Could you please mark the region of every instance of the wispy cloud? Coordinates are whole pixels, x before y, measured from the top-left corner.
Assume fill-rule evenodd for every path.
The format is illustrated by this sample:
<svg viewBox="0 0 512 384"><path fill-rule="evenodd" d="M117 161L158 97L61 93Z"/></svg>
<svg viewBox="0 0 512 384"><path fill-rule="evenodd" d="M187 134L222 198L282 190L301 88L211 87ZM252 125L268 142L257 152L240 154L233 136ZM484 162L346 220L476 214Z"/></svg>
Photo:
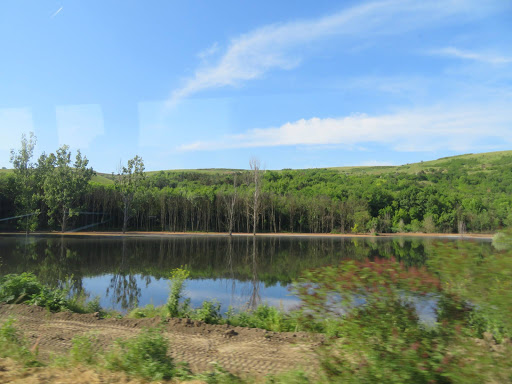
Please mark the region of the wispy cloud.
<svg viewBox="0 0 512 384"><path fill-rule="evenodd" d="M481 3L471 0L436 0L421 2L410 0L388 0L359 5L325 17L279 24L267 25L232 39L216 64L199 67L192 77L185 81L182 87L173 91L168 101L167 106L173 106L178 100L204 90L226 86L238 86L244 82L262 77L267 72L274 69L289 70L298 66L303 58L306 44L334 36L341 37L362 38L370 36L394 34L423 27L442 20L453 20L454 14L463 16L484 14Z"/></svg>
<svg viewBox="0 0 512 384"><path fill-rule="evenodd" d="M505 64L512 63L512 57L507 57L494 54L490 53L477 52L466 50L459 49L454 47L446 47L440 49L430 50L426 52L429 54L455 58L465 60L469 60L487 63L492 64Z"/></svg>
<svg viewBox="0 0 512 384"><path fill-rule="evenodd" d="M63 6L61 6L58 10L51 15L51 18L53 18L59 14L63 9Z"/></svg>
<svg viewBox="0 0 512 384"><path fill-rule="evenodd" d="M210 57L219 51L220 48L218 42L216 42L211 45L211 46L204 50L198 53L197 55L200 59L204 60Z"/></svg>
<svg viewBox="0 0 512 384"><path fill-rule="evenodd" d="M342 144L350 147L371 143L381 144L398 151L426 151L446 149L459 151L479 147L493 141L502 144L512 144L512 131L510 127L512 120L512 110L506 107L495 106L487 108L480 106L466 106L462 108L433 107L426 109L415 109L377 116L369 116L364 114L335 118L319 118L303 119L275 127L249 130L242 134L226 136L222 140L207 142L196 142L179 147L183 151L218 150L222 149L260 147L325 145Z"/></svg>

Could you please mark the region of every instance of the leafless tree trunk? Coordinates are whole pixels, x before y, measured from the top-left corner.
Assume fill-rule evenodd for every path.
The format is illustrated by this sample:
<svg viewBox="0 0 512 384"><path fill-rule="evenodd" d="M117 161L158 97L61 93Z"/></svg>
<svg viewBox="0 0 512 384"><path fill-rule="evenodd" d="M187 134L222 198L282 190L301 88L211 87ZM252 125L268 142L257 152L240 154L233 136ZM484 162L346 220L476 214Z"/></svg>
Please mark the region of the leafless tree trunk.
<svg viewBox="0 0 512 384"><path fill-rule="evenodd" d="M229 235L232 236L232 234L234 223L234 216L235 208L237 201L237 197L236 174L234 174L233 177L233 183L234 191L232 195L230 196L226 196L225 200L228 213L228 227Z"/></svg>
<svg viewBox="0 0 512 384"><path fill-rule="evenodd" d="M260 169L260 161L253 157L250 161L250 168L253 173L254 186L253 207L253 235L257 235L256 234L257 223L260 205L260 182L261 178Z"/></svg>

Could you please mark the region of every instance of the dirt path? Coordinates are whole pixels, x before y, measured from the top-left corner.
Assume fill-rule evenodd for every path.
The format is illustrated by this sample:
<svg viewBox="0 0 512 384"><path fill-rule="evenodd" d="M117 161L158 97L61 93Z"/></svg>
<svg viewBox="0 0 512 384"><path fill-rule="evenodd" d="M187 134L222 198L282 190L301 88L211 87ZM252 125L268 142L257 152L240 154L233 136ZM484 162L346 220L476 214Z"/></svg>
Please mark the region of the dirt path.
<svg viewBox="0 0 512 384"><path fill-rule="evenodd" d="M71 346L71 340L74 336L92 333L97 336L102 347L109 347L116 338L127 338L135 336L142 328L163 325L164 333L171 341L171 355L178 361L187 361L194 372L208 371L210 362L217 362L226 369L237 374L250 374L257 375L282 372L299 368L310 370L315 366L313 349L321 340L306 333L275 333L257 329L251 329L221 325L208 325L197 321L182 319L171 319L167 322L162 323L159 318L151 319L101 319L91 314L84 315L64 312L52 314L40 307L21 305L5 305L0 305L0 324L10 317L16 318L16 327L22 331L32 345L38 343L41 359L48 359L53 354L64 354Z"/></svg>

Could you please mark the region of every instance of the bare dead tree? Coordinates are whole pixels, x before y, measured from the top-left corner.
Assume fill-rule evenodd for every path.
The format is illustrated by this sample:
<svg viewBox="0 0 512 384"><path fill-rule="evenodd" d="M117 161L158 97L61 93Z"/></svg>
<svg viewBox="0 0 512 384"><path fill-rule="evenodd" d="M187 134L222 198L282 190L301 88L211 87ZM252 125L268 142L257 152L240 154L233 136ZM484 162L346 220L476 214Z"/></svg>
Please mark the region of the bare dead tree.
<svg viewBox="0 0 512 384"><path fill-rule="evenodd" d="M232 236L232 234L234 223L234 218L235 208L238 198L237 188L236 181L236 173L234 173L233 176L233 187L234 189L233 194L225 196L225 202L228 215L228 227L229 235Z"/></svg>
<svg viewBox="0 0 512 384"><path fill-rule="evenodd" d="M254 188L253 203L253 235L256 235L256 231L259 212L260 206L260 191L261 187L260 184L261 178L260 167L260 161L256 158L252 158L249 163L250 164L250 168L253 173Z"/></svg>

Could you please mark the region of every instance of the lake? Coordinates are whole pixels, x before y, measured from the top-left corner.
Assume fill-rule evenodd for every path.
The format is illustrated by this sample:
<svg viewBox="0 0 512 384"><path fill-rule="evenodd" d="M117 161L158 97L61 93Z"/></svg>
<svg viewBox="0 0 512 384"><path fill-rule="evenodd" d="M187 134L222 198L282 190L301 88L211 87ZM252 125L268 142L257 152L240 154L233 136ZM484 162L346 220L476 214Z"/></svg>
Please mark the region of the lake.
<svg viewBox="0 0 512 384"><path fill-rule="evenodd" d="M190 270L191 276L186 285L186 297L190 298L193 306L199 306L203 300L218 300L225 312L229 306L240 309L264 303L288 309L298 305L298 299L289 292L291 282L299 276L303 270L336 263L345 259L362 259L393 256L407 265L422 266L425 262L434 243L458 241L456 239L416 238L395 238L259 236L255 237L249 236L196 236L192 235L127 237L103 236L78 236L2 235L0 239L0 274L32 272L43 282L52 286L61 286L67 282L76 290L83 290L92 297L99 296L102 307L125 312L134 307L148 304L161 305L166 302L169 292L168 279L171 269L185 267ZM490 240L477 240L480 247L492 249Z"/></svg>

